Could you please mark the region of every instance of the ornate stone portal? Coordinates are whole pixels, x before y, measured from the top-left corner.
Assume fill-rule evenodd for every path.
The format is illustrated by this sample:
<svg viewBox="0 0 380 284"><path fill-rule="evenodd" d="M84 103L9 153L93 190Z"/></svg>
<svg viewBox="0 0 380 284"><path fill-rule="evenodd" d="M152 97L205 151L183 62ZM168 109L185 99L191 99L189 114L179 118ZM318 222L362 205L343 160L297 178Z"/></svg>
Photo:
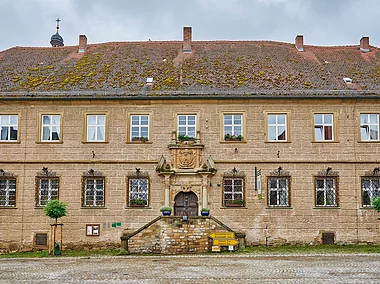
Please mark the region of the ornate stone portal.
<svg viewBox="0 0 380 284"><path fill-rule="evenodd" d="M208 194L210 181L210 177L215 174L216 170L214 162L211 156L203 163L202 156L202 152L204 145L197 142L176 142L169 145L171 157L170 163L167 162L164 156L161 157L156 168L157 172L164 177L164 206L171 207L175 207L176 205L175 198L184 193L194 193L197 198L198 214L191 213L191 215L198 215L202 207L208 207ZM186 212L182 210L177 210L177 214L182 214L180 212Z"/></svg>

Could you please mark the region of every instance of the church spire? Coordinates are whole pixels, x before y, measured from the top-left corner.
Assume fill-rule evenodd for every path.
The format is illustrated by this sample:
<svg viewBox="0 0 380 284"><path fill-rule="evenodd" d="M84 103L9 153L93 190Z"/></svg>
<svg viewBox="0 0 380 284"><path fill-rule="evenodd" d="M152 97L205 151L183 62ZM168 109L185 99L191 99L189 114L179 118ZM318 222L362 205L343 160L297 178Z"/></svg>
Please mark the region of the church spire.
<svg viewBox="0 0 380 284"><path fill-rule="evenodd" d="M56 20L57 23L56 28L56 34L52 35L51 38L50 45L51 43L52 47L57 47L64 46L63 39L59 34L59 22L61 21L58 17Z"/></svg>

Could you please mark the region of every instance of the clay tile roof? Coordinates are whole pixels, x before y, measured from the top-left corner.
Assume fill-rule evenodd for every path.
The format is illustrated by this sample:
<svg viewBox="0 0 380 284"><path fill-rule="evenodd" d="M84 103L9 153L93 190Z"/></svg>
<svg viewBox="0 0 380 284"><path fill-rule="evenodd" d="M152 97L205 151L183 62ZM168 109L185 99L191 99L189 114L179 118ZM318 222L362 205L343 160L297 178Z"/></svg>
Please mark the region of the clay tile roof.
<svg viewBox="0 0 380 284"><path fill-rule="evenodd" d="M192 53L182 53L183 41L172 41L162 42L150 41L148 42L118 42L88 45L85 54L78 54L78 46L71 46L52 48L16 47L0 52L0 93L50 92L64 92L73 93L98 92L118 94L139 94L143 92L153 94L281 94L299 93L303 94L322 93L326 94L335 92L348 93L354 92L380 94L380 49L372 46L370 52L364 53L359 50L359 46L345 46L333 47L305 46L305 52L298 52L293 44L267 41L192 41ZM153 78L153 85L145 87L147 78ZM347 77L353 79L353 84L347 84L342 80Z"/></svg>

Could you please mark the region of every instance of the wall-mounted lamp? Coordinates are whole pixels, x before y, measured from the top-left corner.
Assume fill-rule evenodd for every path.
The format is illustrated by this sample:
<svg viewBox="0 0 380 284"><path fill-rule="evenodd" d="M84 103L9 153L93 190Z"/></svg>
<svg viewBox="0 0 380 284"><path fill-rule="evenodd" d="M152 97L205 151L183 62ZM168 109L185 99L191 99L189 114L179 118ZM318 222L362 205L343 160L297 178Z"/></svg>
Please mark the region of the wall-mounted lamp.
<svg viewBox="0 0 380 284"><path fill-rule="evenodd" d="M380 167L375 167L373 170L373 175L378 174L380 171Z"/></svg>
<svg viewBox="0 0 380 284"><path fill-rule="evenodd" d="M329 171L330 173L332 169L333 168L329 167L326 169L326 173L328 176L329 173Z"/></svg>

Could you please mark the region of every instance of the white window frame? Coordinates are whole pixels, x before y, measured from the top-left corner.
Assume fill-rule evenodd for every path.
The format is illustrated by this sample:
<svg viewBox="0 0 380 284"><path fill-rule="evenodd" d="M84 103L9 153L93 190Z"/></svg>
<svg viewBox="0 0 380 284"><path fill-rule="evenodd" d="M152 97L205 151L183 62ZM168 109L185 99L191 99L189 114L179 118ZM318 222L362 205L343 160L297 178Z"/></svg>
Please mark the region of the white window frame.
<svg viewBox="0 0 380 284"><path fill-rule="evenodd" d="M59 142L61 139L61 115L57 114L42 114L41 117L41 138L40 136L41 142ZM54 139L53 134L53 127L57 127L58 131L57 133L58 135L58 139ZM44 129L47 128L49 132L49 136L48 139L44 139ZM49 117L51 123L44 123L44 117ZM58 117L59 122L56 124L53 123L53 117Z"/></svg>
<svg viewBox="0 0 380 284"><path fill-rule="evenodd" d="M85 207L104 207L105 205L105 178L103 177L85 177L83 181L83 201L82 206ZM92 190L93 194L91 200L87 201L87 197ZM89 185L89 181L93 181L93 182L92 186ZM98 196L101 196L102 198L98 200L97 199ZM96 203L100 200L100 204ZM102 194L98 194L98 193L102 192Z"/></svg>
<svg viewBox="0 0 380 284"><path fill-rule="evenodd" d="M58 199L59 197L59 178L53 177L55 178L46 178L38 177L38 189L37 204L35 204L39 207L44 207L48 201ZM46 194L42 195L42 192L46 190L43 187L43 183L44 185L46 181L47 183Z"/></svg>
<svg viewBox="0 0 380 284"><path fill-rule="evenodd" d="M105 114L87 114L86 117L86 141L89 142L106 142L106 133L107 115ZM95 138L93 139L89 139L92 137L89 137L90 133L89 129L91 127L95 128ZM103 139L98 139L98 132L101 130L99 129L103 129ZM91 124L89 123L90 117L95 117L95 124ZM104 118L104 124L99 123L99 118L102 117Z"/></svg>
<svg viewBox="0 0 380 284"><path fill-rule="evenodd" d="M145 207L146 206L148 206L149 202L149 178L147 177L141 177L139 178L129 178L128 183L128 206L131 206L131 200L136 199L141 199L146 201Z"/></svg>
<svg viewBox="0 0 380 284"><path fill-rule="evenodd" d="M360 121L360 137L361 141L367 141L365 142L372 141L379 141L379 114L375 113L361 113L359 117ZM370 128L376 128L377 133L377 137L375 138L371 138ZM368 139L363 139L363 130L365 131L366 128L368 131L368 133L366 134L368 137ZM367 123L362 123L362 117L365 117L363 116L367 116ZM376 116L376 122L371 122L371 116Z"/></svg>
<svg viewBox="0 0 380 284"><path fill-rule="evenodd" d="M315 141L333 141L335 140L334 129L334 114L330 113L315 113L314 116L314 137ZM325 135L325 131L327 127L331 127L331 139L327 139ZM321 139L317 139L316 131L322 129L322 135ZM316 116L321 116L322 121L321 123L317 123L316 120ZM331 116L331 123L326 122L326 116Z"/></svg>
<svg viewBox="0 0 380 284"><path fill-rule="evenodd" d="M316 207L338 207L337 192L337 178L335 177L316 177L315 180L315 192L316 196L315 197L315 201ZM328 190L331 190L333 194L333 204L327 204L328 199L327 201ZM322 192L323 194L323 204L318 204L318 192ZM333 184L333 186L331 189L327 187L327 182L328 180L332 180ZM323 187L318 188L317 186L318 180L323 180Z"/></svg>
<svg viewBox="0 0 380 284"><path fill-rule="evenodd" d="M197 130L197 115L195 114L178 114L177 117L177 135L182 135L191 137L196 138ZM190 117L194 117L194 124L189 124L189 119ZM186 118L185 119L184 124L181 124L180 123L184 122L179 119L182 117ZM184 132L183 130L180 130L180 128L184 128ZM190 128L194 128L194 130L190 130Z"/></svg>
<svg viewBox="0 0 380 284"><path fill-rule="evenodd" d="M0 178L0 181L4 181L3 182L4 187L0 187L0 196L1 198L0 203L0 207L15 207L16 205L17 198L16 197L16 186L17 188L16 179L14 178ZM10 204L12 202L11 197L12 196L14 196L14 205ZM11 194L11 192L14 192L14 194ZM3 198L4 196L4 200L2 200Z"/></svg>
<svg viewBox="0 0 380 284"><path fill-rule="evenodd" d="M268 177L268 206L273 207L289 207L290 205L290 178L288 177ZM281 204L281 200L283 200L280 195L284 192L285 192L286 199L286 203L285 204ZM272 202L271 193L276 193L276 204L271 204ZM271 182L273 181L277 182L275 187L271 187ZM285 188L283 188L279 185L281 185L281 181L285 181Z"/></svg>
<svg viewBox="0 0 380 284"><path fill-rule="evenodd" d="M269 113L267 114L268 124L267 128L268 140L270 142L287 142L289 138L288 136L287 121L288 117L287 113ZM279 129L282 127L284 127L285 131L285 139L278 139L279 135L280 137ZM270 130L268 129L273 128L275 129L275 139L271 139L269 136ZM284 123L278 123L279 117L280 116L284 116L285 120ZM275 116L275 123L269 123L270 117L271 116Z"/></svg>
<svg viewBox="0 0 380 284"><path fill-rule="evenodd" d="M380 177L362 177L361 183L362 193L362 207L372 207L372 200L378 197L380 197ZM370 204L364 204L364 195L365 191L370 201ZM368 181L369 183L369 187L364 187L364 181ZM377 183L377 187L373 187L374 181L378 182Z"/></svg>
<svg viewBox="0 0 380 284"><path fill-rule="evenodd" d="M149 141L150 132L150 128L149 126L150 122L150 118L148 114L131 114L130 117L130 141L133 141L134 138L140 138L142 137L146 139L146 141ZM147 124L143 124L143 117L147 117ZM134 118L138 118L137 124L133 124L134 122ZM134 132L138 132L138 134L134 136ZM142 134L146 131L146 135ZM146 130L143 129L146 128Z"/></svg>
<svg viewBox="0 0 380 284"><path fill-rule="evenodd" d="M242 177L223 177L223 205L226 206L226 202L232 200L232 201L237 200L244 200L244 178ZM231 185L227 186L231 186L231 190L226 190L227 185L225 184L226 179L227 180L231 180ZM231 194L231 199L226 199L226 194ZM242 184L235 184L237 180L238 181ZM241 191L239 191L239 187L241 187ZM245 204L241 204L242 207Z"/></svg>
<svg viewBox="0 0 380 284"><path fill-rule="evenodd" d="M224 114L223 115L223 135L225 138L225 135L229 134L232 136L237 136L239 135L244 136L243 133L243 118L244 120L243 114L239 113L226 113ZM227 116L231 116L231 122L230 124L226 123L226 118ZM240 117L240 123L235 123L235 118L237 118ZM226 131L226 127L232 128L231 129L231 131ZM240 128L240 131L238 131L238 128Z"/></svg>
<svg viewBox="0 0 380 284"><path fill-rule="evenodd" d="M19 138L19 128L18 126L19 122L19 118L17 114L1 114L0 117L0 142L11 142L13 143L18 142ZM7 135L6 139L2 139L2 132L3 128L6 128L7 130ZM16 139L11 139L11 133L12 129L14 132L15 130L17 131L17 135ZM8 122L6 123L2 123L2 120L5 118L3 117L8 117ZM12 123L12 117L16 117L17 122L16 123Z"/></svg>

